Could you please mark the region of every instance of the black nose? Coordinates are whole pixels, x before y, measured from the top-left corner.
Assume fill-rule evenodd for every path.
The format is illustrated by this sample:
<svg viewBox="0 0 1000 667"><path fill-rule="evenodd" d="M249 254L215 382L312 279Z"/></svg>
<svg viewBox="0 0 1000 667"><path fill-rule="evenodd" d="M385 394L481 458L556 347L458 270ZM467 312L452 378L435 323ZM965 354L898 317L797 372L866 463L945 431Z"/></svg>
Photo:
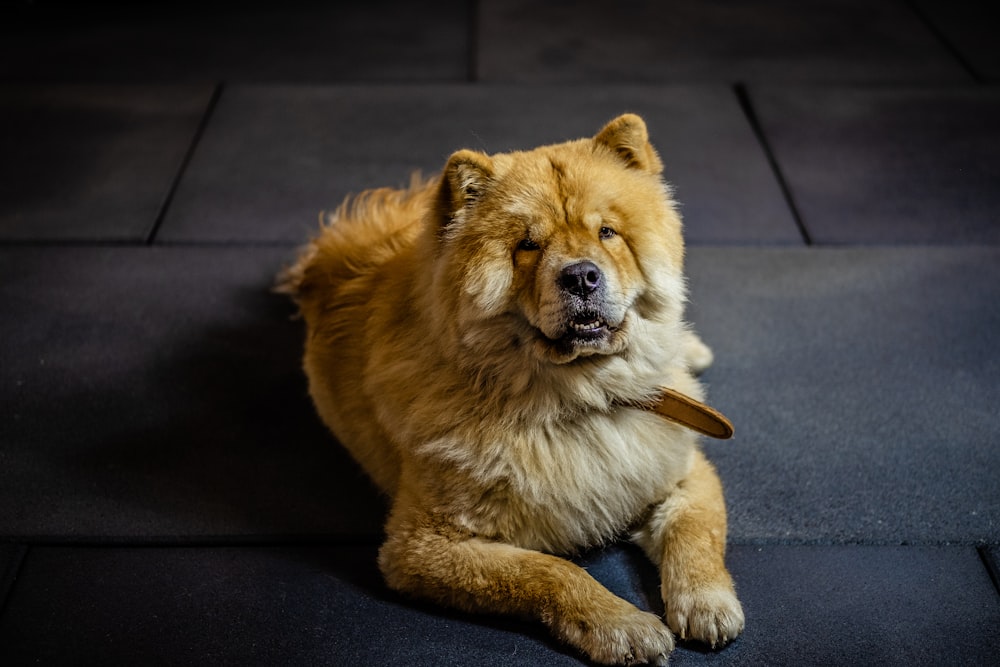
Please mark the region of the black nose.
<svg viewBox="0 0 1000 667"><path fill-rule="evenodd" d="M603 276L600 270L593 262L585 261L564 267L558 279L559 286L577 296L584 297L595 291L601 284Z"/></svg>

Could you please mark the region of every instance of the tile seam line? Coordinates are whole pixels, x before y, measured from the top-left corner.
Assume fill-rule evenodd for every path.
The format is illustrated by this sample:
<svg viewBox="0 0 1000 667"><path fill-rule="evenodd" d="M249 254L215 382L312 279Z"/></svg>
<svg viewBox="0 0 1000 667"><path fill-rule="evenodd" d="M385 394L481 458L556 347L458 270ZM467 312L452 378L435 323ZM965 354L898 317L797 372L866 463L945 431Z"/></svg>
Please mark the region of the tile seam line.
<svg viewBox="0 0 1000 667"><path fill-rule="evenodd" d="M1000 569L997 562L990 555L986 546L978 546L977 552L985 568L997 594L1000 595Z"/></svg>
<svg viewBox="0 0 1000 667"><path fill-rule="evenodd" d="M902 547L940 547L971 548L984 551L991 547L1000 547L1000 542L975 538L958 540L912 539L872 539L868 540L860 539L807 538L799 539L773 538L737 538L728 539L727 544L732 546L749 547Z"/></svg>
<svg viewBox="0 0 1000 667"><path fill-rule="evenodd" d="M183 178L186 173L216 108L224 88L224 82L219 82L214 87L211 95L190 142L163 199L157 216L145 239L145 245L153 245L172 204Z"/></svg>
<svg viewBox="0 0 1000 667"><path fill-rule="evenodd" d="M467 38L468 42L467 47L467 70L466 75L467 83L477 83L479 76L479 63L480 31L479 27L480 21L480 0L468 0Z"/></svg>
<svg viewBox="0 0 1000 667"><path fill-rule="evenodd" d="M321 536L301 535L248 535L244 536L208 535L189 537L167 536L71 536L26 536L3 542L4 544L20 546L26 549L37 548L129 548L146 549L169 548L258 548L269 547L292 548L371 546L378 546L384 541L384 537L357 533L353 534Z"/></svg>
<svg viewBox="0 0 1000 667"><path fill-rule="evenodd" d="M99 548L134 547L140 548L177 547L334 546L357 546L380 544L385 538L381 535L357 532L338 535L281 534L213 535L182 536L166 535L133 536L125 535L100 536L96 535L69 536L63 535L28 535L0 537L0 545L18 545L26 548L41 547ZM1000 548L1000 540L969 539L965 540L843 540L821 538L811 539L734 538L727 541L727 546L741 547L839 547L880 548L885 547L918 548L934 547L974 549L983 557L989 558L987 551L991 548ZM620 544L627 544L629 540L622 540ZM1000 579L1000 569L995 573Z"/></svg>
<svg viewBox="0 0 1000 667"><path fill-rule="evenodd" d="M82 238L52 239L0 239L0 250L33 249L76 249L109 248L124 249L171 248L235 249L272 248L298 248L303 244L299 241L283 240L245 240L164 240L153 243L140 239L90 239Z"/></svg>
<svg viewBox="0 0 1000 667"><path fill-rule="evenodd" d="M30 549L30 545L21 544L17 544L15 548L17 549L12 563L8 565L0 575L2 575L0 582L2 589L0 589L0 619L3 618L10 603L11 594L16 584L17 579L23 567L24 562Z"/></svg>
<svg viewBox="0 0 1000 667"><path fill-rule="evenodd" d="M986 79L978 72L972 64L953 42L930 18L925 11L920 8L915 0L904 0L904 5L929 33L972 79L975 84L983 85L987 83Z"/></svg>
<svg viewBox="0 0 1000 667"><path fill-rule="evenodd" d="M787 181L764 131L752 102L746 84L742 82L733 83L732 89L737 98L738 103L758 143L763 151L768 164L777 182L790 212L803 241L806 246L813 246L814 242L805 224Z"/></svg>

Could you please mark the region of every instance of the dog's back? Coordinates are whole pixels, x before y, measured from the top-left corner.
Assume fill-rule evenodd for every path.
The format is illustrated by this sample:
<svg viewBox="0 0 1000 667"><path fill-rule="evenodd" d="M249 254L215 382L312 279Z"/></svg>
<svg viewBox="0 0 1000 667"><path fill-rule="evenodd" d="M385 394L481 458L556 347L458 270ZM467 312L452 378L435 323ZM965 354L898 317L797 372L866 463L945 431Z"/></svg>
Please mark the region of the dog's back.
<svg viewBox="0 0 1000 667"><path fill-rule="evenodd" d="M405 272L406 256L424 225L424 216L434 187L415 178L410 188L404 190L385 188L367 191L347 201L325 220L319 234L303 251L297 261L282 274L278 289L294 298L309 326L308 336L318 344L307 345L304 363L310 382L310 392L321 417L378 485L391 496L396 487L399 474L399 460L388 435L381 431L371 403L355 387L365 373L363 348L355 342L364 334L372 313L372 294L388 272L398 277L401 269ZM388 271L386 264L400 264ZM344 387L343 383L354 383L354 387Z"/></svg>

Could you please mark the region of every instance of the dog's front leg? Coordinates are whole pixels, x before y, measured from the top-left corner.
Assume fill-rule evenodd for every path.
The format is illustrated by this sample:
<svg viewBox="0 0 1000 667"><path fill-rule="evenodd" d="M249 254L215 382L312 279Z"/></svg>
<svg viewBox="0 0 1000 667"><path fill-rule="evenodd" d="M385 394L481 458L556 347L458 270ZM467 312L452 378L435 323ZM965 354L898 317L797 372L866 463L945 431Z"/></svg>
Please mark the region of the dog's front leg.
<svg viewBox="0 0 1000 667"><path fill-rule="evenodd" d="M417 511L401 511L397 505L388 526L388 537L380 552L379 563L388 585L394 589L469 611L514 614L543 621L557 637L580 650L596 662L617 665L644 663L665 665L674 645L673 635L657 616L643 611L611 593L582 569L565 559L474 536L456 527L444 518Z"/></svg>
<svg viewBox="0 0 1000 667"><path fill-rule="evenodd" d="M700 451L696 451L691 471L665 500L654 508L648 519L632 536L659 567L661 575L661 588L668 626L683 639L696 639L714 647L725 644L740 634L744 626L744 613L736 596L732 579L724 564L726 537L726 513L721 483L715 470Z"/></svg>

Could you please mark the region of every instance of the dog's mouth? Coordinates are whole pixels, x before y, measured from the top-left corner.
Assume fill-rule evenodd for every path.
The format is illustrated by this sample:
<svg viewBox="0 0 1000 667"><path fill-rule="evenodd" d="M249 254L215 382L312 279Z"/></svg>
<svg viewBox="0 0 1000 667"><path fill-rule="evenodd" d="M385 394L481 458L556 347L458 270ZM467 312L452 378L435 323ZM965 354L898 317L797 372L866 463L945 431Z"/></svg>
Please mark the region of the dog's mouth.
<svg viewBox="0 0 1000 667"><path fill-rule="evenodd" d="M565 340L594 341L608 336L618 329L612 326L596 312L585 312L573 316L569 321L564 334L560 340Z"/></svg>
<svg viewBox="0 0 1000 667"><path fill-rule="evenodd" d="M610 322L607 317L599 312L587 310L572 314L565 320L561 329L555 336L545 336L548 349L562 363L583 356L610 353L617 349L617 335L622 325Z"/></svg>
<svg viewBox="0 0 1000 667"><path fill-rule="evenodd" d="M621 352L627 343L626 333L628 317L628 311L608 303L565 303L548 311L548 317L539 317L537 323L530 322L536 336L536 350L542 358L562 364L583 357L598 355L612 355Z"/></svg>

